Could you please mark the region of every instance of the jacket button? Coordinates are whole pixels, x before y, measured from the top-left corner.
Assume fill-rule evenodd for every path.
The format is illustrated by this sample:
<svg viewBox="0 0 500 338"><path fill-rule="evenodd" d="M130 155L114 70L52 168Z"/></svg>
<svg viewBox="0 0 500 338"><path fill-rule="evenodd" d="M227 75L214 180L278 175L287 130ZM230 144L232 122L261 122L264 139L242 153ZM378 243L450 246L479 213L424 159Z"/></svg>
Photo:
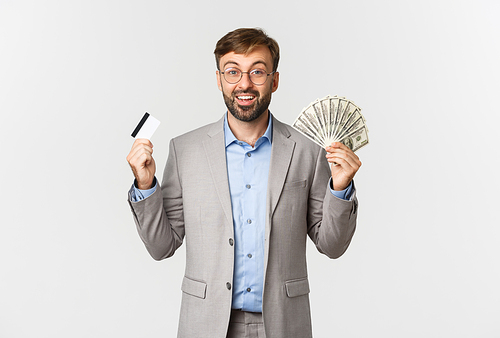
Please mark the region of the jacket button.
<svg viewBox="0 0 500 338"><path fill-rule="evenodd" d="M229 241L230 246L233 246L234 242L232 238L230 238Z"/></svg>
<svg viewBox="0 0 500 338"><path fill-rule="evenodd" d="M231 288L231 283L227 282L226 285L227 289L230 290Z"/></svg>

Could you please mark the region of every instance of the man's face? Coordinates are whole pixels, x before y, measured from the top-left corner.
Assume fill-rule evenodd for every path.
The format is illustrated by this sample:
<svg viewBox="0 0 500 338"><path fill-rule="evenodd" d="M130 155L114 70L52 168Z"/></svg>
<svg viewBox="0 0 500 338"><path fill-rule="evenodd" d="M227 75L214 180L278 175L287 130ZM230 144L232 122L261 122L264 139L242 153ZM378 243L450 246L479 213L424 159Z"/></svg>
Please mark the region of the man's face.
<svg viewBox="0 0 500 338"><path fill-rule="evenodd" d="M278 89L279 73L270 74L265 83L261 85L256 85L251 82L248 73L244 73L240 81L235 84L231 84L226 81L221 73L216 71L218 88L222 91L225 103L229 111L236 119L246 122L254 121L267 111L269 105L271 100L271 94ZM263 46L259 46L250 53L246 54L238 54L231 52L221 57L219 65L222 72L229 68L237 68L244 72L249 72L257 68L264 70L267 73L271 73L273 64L271 54L268 48Z"/></svg>

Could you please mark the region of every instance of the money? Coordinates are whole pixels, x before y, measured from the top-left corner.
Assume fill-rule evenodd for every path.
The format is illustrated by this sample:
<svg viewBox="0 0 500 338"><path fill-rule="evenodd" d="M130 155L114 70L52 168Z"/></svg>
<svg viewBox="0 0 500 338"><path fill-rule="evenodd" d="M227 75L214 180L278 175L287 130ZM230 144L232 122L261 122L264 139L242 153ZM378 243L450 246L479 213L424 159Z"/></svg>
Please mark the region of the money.
<svg viewBox="0 0 500 338"><path fill-rule="evenodd" d="M369 143L368 134L365 117L361 113L361 108L356 105L345 97L333 96L329 96L313 101L310 105L303 109L292 125L295 129L314 142L323 148L330 145L333 142L340 142L349 147L351 150L356 151Z"/></svg>

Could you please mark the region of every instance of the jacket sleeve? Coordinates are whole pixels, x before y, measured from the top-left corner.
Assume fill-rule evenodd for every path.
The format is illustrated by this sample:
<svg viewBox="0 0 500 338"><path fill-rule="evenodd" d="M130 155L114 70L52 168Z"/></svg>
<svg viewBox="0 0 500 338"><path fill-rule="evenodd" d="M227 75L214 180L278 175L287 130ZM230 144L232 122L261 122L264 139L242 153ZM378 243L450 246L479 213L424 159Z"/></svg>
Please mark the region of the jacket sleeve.
<svg viewBox="0 0 500 338"><path fill-rule="evenodd" d="M164 172L162 186L158 185L156 191L150 196L138 202L134 202L129 198L129 203L132 211L139 235L151 256L156 260L161 260L169 257L173 255L178 247L182 244L185 232L184 227L183 207L182 192L179 175L174 140L171 140L170 144L168 157Z"/></svg>
<svg viewBox="0 0 500 338"><path fill-rule="evenodd" d="M350 200L345 200L335 197L331 192L328 184L324 184L329 180L331 173L328 162L325 159L325 150L320 148L318 153L314 175L309 193L308 218L308 234L320 252L331 258L338 258L346 251L351 241L356 227L357 209L358 201L357 201L355 188L353 183L353 192Z"/></svg>

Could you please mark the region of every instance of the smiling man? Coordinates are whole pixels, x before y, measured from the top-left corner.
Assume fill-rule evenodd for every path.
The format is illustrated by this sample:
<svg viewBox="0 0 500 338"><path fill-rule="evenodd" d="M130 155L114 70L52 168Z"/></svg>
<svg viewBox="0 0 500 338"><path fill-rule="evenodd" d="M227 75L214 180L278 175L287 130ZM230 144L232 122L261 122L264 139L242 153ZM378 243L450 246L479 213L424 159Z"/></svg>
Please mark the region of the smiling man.
<svg viewBox="0 0 500 338"><path fill-rule="evenodd" d="M337 142L323 150L287 125L280 122L269 111L272 93L278 89L279 48L277 42L259 29L238 29L227 34L217 42L215 51L217 84L222 93L228 111L219 121L175 138L170 142L169 154L161 185L156 181L152 144L146 139L136 139L127 158L136 179L129 193L129 201L139 234L151 256L158 260L170 257L186 238L186 269L181 289L183 293L178 332L178 337L237 338L242 337L303 338L312 336L309 302L309 285L306 264L306 236L310 237L320 252L331 258L340 257L348 247L356 226L357 204L353 179L361 164L358 157L345 145ZM330 167L327 162L338 164Z"/></svg>
<svg viewBox="0 0 500 338"><path fill-rule="evenodd" d="M271 69L272 65L268 64L272 58L269 48L262 46L258 46L244 54L239 54L233 51L230 52L217 59L218 71L216 71L218 87L223 93L225 103L229 111L234 118L243 122L251 122L260 118L267 118L268 107L271 101L271 93L277 90L278 85L279 73L273 71L268 74L266 69ZM248 72L243 72L241 69L252 69ZM224 71L220 71L219 65L223 67ZM249 76L242 78L245 73ZM270 81L267 81L268 77L272 77ZM222 77L226 81L221 81Z"/></svg>

